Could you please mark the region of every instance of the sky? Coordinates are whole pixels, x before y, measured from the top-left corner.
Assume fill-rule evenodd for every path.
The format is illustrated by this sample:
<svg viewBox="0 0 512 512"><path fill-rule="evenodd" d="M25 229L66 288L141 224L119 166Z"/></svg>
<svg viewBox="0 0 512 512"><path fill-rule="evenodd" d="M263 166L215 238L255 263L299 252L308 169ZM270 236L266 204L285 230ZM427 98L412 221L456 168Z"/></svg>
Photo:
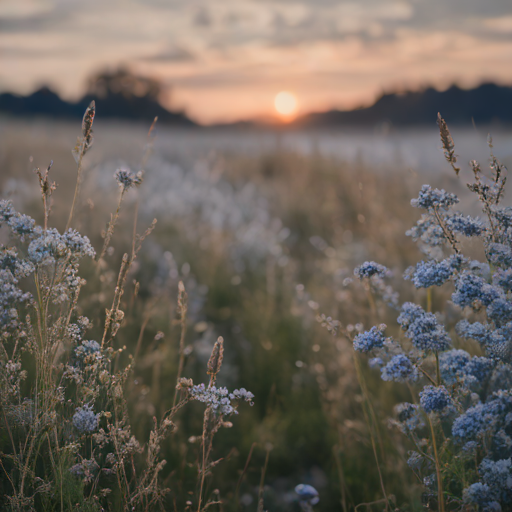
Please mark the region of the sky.
<svg viewBox="0 0 512 512"><path fill-rule="evenodd" d="M453 83L469 88L487 80L512 86L512 0L113 0L0 0L0 90L27 94L42 85L48 85L67 99L78 99L84 92L87 78L98 71L123 65L138 73L159 77L167 87L163 102L168 107L185 110L192 118L205 123L274 115L274 96L282 90L292 91L297 96L300 112L320 111L332 108L348 109L371 104L381 93L432 86L444 89Z"/></svg>

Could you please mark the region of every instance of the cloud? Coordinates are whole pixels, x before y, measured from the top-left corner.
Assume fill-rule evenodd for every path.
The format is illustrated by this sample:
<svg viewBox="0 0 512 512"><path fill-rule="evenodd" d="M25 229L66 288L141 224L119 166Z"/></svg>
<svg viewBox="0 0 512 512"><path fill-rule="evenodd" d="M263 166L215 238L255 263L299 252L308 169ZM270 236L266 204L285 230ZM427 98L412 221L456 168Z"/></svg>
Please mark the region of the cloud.
<svg viewBox="0 0 512 512"><path fill-rule="evenodd" d="M173 47L158 53L142 57L141 56L139 60L147 62L163 63L168 62L191 62L196 60L196 55L189 50L183 47L179 46L173 46Z"/></svg>

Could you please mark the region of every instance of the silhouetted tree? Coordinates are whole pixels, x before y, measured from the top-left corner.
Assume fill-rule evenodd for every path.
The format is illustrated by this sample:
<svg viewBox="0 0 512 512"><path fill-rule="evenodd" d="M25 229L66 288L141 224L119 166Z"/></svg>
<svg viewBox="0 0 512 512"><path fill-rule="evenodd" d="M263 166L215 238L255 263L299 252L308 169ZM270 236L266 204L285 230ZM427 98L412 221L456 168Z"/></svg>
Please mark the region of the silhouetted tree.
<svg viewBox="0 0 512 512"><path fill-rule="evenodd" d="M88 82L88 94L103 99L107 99L113 96L122 96L127 99L139 98L143 98L157 101L163 89L162 83L158 80L153 78L135 75L127 68L122 67L113 71L103 71L91 77Z"/></svg>

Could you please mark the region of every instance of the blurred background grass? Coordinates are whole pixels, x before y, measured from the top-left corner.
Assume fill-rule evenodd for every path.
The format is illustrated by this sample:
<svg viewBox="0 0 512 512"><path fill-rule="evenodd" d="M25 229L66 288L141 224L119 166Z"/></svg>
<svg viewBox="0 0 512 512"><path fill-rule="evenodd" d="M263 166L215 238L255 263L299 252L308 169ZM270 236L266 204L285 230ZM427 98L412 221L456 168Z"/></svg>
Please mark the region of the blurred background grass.
<svg viewBox="0 0 512 512"><path fill-rule="evenodd" d="M422 256L405 233L418 217L409 202L424 181L457 192L470 210L474 206L461 181L448 172L408 166L398 151L391 159L365 161L365 155L322 150L321 135L314 140L300 133L291 141L276 133L240 134L221 131L186 132L161 129L140 190L128 193L101 273L84 266L83 314L98 319L109 304L121 258L130 247L136 210L139 233L155 216L159 221L129 275L122 306L126 315L115 348L125 348L120 363L140 349L126 390L134 432L141 441L147 438L154 416L161 416L172 404L178 359L179 325L176 313L177 283L182 279L189 295L189 306L185 376L205 381L205 365L217 335L225 338L226 356L218 384L249 389L256 395L254 408L243 406L230 429L223 429L216 438L213 458L222 460L208 480L207 494L219 492L227 510L256 510L261 469L268 451L269 463L265 478L265 508L274 511L295 510L293 488L299 483L313 484L322 496L316 510L352 510L356 504L382 499L377 471L348 340L330 335L315 319L322 313L347 325L361 322L367 327L378 321L396 326L394 313L380 304L372 317L363 288L349 281L354 267L365 260L376 260L394 271L391 281L403 300L423 297L400 278L404 270ZM76 177L70 149L79 130L78 123L5 121L0 124L0 186L4 196L40 220L41 214L33 169L55 161L51 172L58 185L50 223L62 231L66 221ZM117 186L112 174L122 166L138 171L148 126L98 123L94 147L88 156L76 226L99 250L102 245L101 234L116 206ZM409 399L398 386L380 381L378 372L365 371L383 439L379 454L386 489L405 509L420 510L420 490L406 464L408 445L387 422L395 402ZM168 439L161 454L168 462L163 474L180 511L195 488L202 426L201 405L193 404L180 415L177 434ZM440 151L432 155L432 168L446 169ZM338 134L341 146L354 134ZM99 319L90 336L101 336ZM436 291L433 304L448 297ZM419 134L410 134L408 139L421 144Z"/></svg>

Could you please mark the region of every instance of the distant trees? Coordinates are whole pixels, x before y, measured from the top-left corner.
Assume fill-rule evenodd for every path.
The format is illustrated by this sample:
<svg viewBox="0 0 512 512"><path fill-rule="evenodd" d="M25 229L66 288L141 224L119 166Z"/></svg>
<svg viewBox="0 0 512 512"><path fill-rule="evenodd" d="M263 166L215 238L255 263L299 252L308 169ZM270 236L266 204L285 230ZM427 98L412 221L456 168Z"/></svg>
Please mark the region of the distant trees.
<svg viewBox="0 0 512 512"><path fill-rule="evenodd" d="M130 70L124 67L121 67L113 71L102 71L92 76L88 81L88 86L87 93L98 98L107 99L117 96L121 96L128 100L136 98L145 98L157 102L163 90L163 84L157 79L133 74Z"/></svg>

